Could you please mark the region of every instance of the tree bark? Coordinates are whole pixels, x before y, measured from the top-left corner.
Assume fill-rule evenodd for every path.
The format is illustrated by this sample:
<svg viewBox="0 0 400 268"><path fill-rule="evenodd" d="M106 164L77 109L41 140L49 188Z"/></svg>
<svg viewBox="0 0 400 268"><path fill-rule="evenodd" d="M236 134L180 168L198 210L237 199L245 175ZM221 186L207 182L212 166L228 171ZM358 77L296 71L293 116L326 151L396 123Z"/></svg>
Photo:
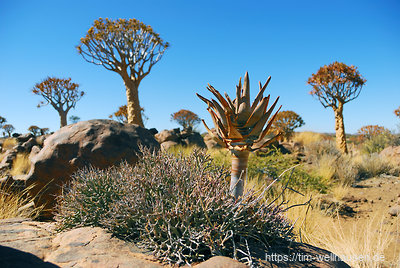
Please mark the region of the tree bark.
<svg viewBox="0 0 400 268"><path fill-rule="evenodd" d="M339 102L338 108L334 108L335 118L335 123L336 139L336 143L337 147L342 153L346 154L348 153L348 149L347 147L345 130L343 116L343 106L344 104Z"/></svg>
<svg viewBox="0 0 400 268"><path fill-rule="evenodd" d="M124 83L126 88L127 102L128 124L136 124L141 126L144 127L144 126L141 114L141 107L139 101L138 93L138 89L140 81L133 81L129 78L125 77L123 77Z"/></svg>
<svg viewBox="0 0 400 268"><path fill-rule="evenodd" d="M60 128L61 128L67 125L67 112L60 110L62 111L57 111L59 112L60 120Z"/></svg>
<svg viewBox="0 0 400 268"><path fill-rule="evenodd" d="M248 163L249 151L232 151L232 159L231 176L230 189L231 193L236 199L243 195L244 189L244 181L246 180L247 176L247 169Z"/></svg>

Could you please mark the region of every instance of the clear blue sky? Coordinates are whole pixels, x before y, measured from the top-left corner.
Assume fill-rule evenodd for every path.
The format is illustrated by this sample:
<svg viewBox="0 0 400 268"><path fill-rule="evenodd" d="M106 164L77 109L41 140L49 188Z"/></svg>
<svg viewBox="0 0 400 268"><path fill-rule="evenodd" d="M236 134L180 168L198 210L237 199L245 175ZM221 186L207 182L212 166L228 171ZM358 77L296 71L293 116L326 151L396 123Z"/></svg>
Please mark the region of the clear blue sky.
<svg viewBox="0 0 400 268"><path fill-rule="evenodd" d="M195 95L195 91L210 98L212 94L205 89L208 82L217 89L233 96L239 78L248 70L253 97L258 91L258 81L264 82L269 75L273 77L267 91L274 98L279 95L283 110L292 110L298 113L307 124L300 129L321 132L334 132L334 117L332 109L324 109L317 99L308 94L311 88L306 83L309 76L321 66L337 61L356 66L367 81L359 97L344 106L345 132L354 133L361 127L370 124L379 124L395 131L400 120L392 113L400 104L400 5L398 1L297 1L220 1L216 0L206 1L134 1L39 1L0 0L0 114L16 127L16 132L26 132L30 125L50 128L53 132L59 128L59 115L50 105L39 109L35 107L41 99L30 92L33 86L48 76L71 77L74 82L79 83L86 95L69 114L78 116L83 120L106 118L126 102L124 85L118 74L87 62L77 53L75 47L96 18L136 18L153 27L163 39L171 44L161 61L155 65L151 72L142 82L139 89L140 101L149 119L146 126L162 130L179 126L170 121L170 115L181 109L190 109L212 125L206 106Z"/></svg>

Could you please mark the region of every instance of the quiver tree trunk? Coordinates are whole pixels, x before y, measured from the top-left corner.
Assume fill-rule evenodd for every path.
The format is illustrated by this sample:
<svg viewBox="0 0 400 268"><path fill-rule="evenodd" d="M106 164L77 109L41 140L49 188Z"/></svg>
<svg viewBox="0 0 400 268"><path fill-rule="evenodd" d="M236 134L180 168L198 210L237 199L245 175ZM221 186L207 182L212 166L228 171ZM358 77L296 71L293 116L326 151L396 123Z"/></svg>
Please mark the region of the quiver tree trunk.
<svg viewBox="0 0 400 268"><path fill-rule="evenodd" d="M243 195L244 189L244 181L246 180L247 176L247 168L249 155L249 151L231 151L232 155L231 179L230 184L230 190L232 194L235 198L238 198Z"/></svg>
<svg viewBox="0 0 400 268"><path fill-rule="evenodd" d="M343 116L343 103L339 103L338 107L334 108L335 118L335 124L336 140L336 144L338 149L343 153L347 154L348 152L346 140L346 136L345 132Z"/></svg>
<svg viewBox="0 0 400 268"><path fill-rule="evenodd" d="M133 81L129 78L124 77L124 82L126 89L127 101L127 105L128 123L131 124L136 124L141 126L144 127L144 126L141 114L141 107L139 102L138 89L140 81L140 80Z"/></svg>
<svg viewBox="0 0 400 268"><path fill-rule="evenodd" d="M60 112L59 110L60 122L60 128L61 128L67 125L67 112L61 110Z"/></svg>

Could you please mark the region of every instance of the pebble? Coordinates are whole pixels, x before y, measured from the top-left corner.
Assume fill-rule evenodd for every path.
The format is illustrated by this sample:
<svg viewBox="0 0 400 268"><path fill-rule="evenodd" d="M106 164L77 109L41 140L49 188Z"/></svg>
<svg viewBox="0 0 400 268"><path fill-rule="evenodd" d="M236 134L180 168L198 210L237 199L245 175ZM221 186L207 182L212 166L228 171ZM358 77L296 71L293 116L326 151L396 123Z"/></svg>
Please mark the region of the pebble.
<svg viewBox="0 0 400 268"><path fill-rule="evenodd" d="M392 207L389 210L389 214L392 216L399 216L400 214L400 205L396 205Z"/></svg>

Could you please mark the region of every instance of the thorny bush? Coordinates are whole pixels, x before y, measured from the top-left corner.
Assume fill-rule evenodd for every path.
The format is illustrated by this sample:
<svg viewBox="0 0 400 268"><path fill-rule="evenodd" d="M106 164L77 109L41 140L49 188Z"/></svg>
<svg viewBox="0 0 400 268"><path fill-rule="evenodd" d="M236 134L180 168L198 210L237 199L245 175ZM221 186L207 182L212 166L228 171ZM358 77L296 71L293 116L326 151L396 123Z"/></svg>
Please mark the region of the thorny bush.
<svg viewBox="0 0 400 268"><path fill-rule="evenodd" d="M160 260L172 263L182 264L203 261L215 255L222 255L249 262L253 261L249 253L249 245L256 245L264 250L275 243L293 239L293 230L291 222L282 214L284 209L271 203L262 202L263 193L249 191L240 200L235 200L229 193L229 185L227 181L227 170L214 164L210 157L203 152L196 150L188 156L181 155L175 156L167 152L150 152L143 149L142 155L135 167L125 163L107 170L100 170L93 168L86 168L76 173L71 184L65 188L59 202L59 212L56 218L60 230L83 226L99 226L107 229L120 238L135 242L152 251Z"/></svg>

